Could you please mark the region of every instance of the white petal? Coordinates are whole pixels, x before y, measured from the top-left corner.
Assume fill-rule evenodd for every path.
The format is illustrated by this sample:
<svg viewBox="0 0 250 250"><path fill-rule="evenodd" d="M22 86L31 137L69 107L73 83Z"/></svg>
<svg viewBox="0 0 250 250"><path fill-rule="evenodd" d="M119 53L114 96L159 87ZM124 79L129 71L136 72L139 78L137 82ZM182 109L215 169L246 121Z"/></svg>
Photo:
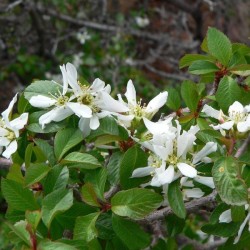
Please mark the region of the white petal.
<svg viewBox="0 0 250 250"><path fill-rule="evenodd" d="M243 133L249 130L250 126L250 120L249 120L242 122L238 122L237 127L238 131Z"/></svg>
<svg viewBox="0 0 250 250"><path fill-rule="evenodd" d="M159 94L150 101L147 106L145 111L148 113L154 113L158 111L159 109L160 108L166 103L168 95L168 92L166 91L164 92L163 92Z"/></svg>
<svg viewBox="0 0 250 250"><path fill-rule="evenodd" d="M137 168L134 170L131 177L134 178L142 177L150 175L151 172L155 170L155 168L150 166L146 166L148 167Z"/></svg>
<svg viewBox="0 0 250 250"><path fill-rule="evenodd" d="M92 130L96 130L99 126L100 125L99 118L95 115L93 115L90 119L90 127Z"/></svg>
<svg viewBox="0 0 250 250"><path fill-rule="evenodd" d="M167 169L160 173L156 173L158 172L156 169L156 172L153 178L152 177L151 185L154 186L161 186L172 182L174 178L174 167L170 165Z"/></svg>
<svg viewBox="0 0 250 250"><path fill-rule="evenodd" d="M99 105L101 109L106 110L112 112L116 112L120 113L129 111L129 108L127 106L120 102L114 99L106 92L103 91L99 93L100 101Z"/></svg>
<svg viewBox="0 0 250 250"><path fill-rule="evenodd" d="M222 223L230 223L232 220L231 213L231 209L227 209L229 210L225 210L219 217L219 222Z"/></svg>
<svg viewBox="0 0 250 250"><path fill-rule="evenodd" d="M111 88L110 84L107 84L105 88L102 90L109 94L111 93Z"/></svg>
<svg viewBox="0 0 250 250"><path fill-rule="evenodd" d="M217 119L218 121L221 115L221 112L217 110L206 104L205 104L202 110L202 112L204 112L207 116Z"/></svg>
<svg viewBox="0 0 250 250"><path fill-rule="evenodd" d="M166 146L168 147L164 147L160 145L153 145L153 150L157 156L158 155L163 161L167 160L168 156L173 153L173 143L171 140L168 145Z"/></svg>
<svg viewBox="0 0 250 250"><path fill-rule="evenodd" d="M127 84L127 89L125 95L127 99L128 103L133 104L131 105L136 106L136 91L134 86L132 80L129 80Z"/></svg>
<svg viewBox="0 0 250 250"><path fill-rule="evenodd" d="M180 171L183 175L188 177L193 178L197 176L197 170L193 167L185 163L177 163L177 166Z"/></svg>
<svg viewBox="0 0 250 250"><path fill-rule="evenodd" d="M221 128L227 130L231 129L233 127L234 123L234 121L227 121L229 122L225 122L220 125Z"/></svg>
<svg viewBox="0 0 250 250"><path fill-rule="evenodd" d="M43 129L44 127L44 126L52 121L54 121L56 122L64 120L64 119L73 114L73 113L69 108L61 106L62 107L57 107L46 113L39 118L39 125L40 123Z"/></svg>
<svg viewBox="0 0 250 250"><path fill-rule="evenodd" d="M90 118L80 118L78 125L79 128L83 133L84 138L88 136L89 135L91 131L90 126Z"/></svg>
<svg viewBox="0 0 250 250"><path fill-rule="evenodd" d="M212 177L207 177L203 176L205 177L201 176L197 176L193 179L197 182L200 183L209 187L213 189L215 188L214 182Z"/></svg>
<svg viewBox="0 0 250 250"><path fill-rule="evenodd" d="M9 104L8 108L4 111L2 112L2 116L4 120L8 122L9 120L9 116L12 111L13 107L17 100L17 93L13 98Z"/></svg>
<svg viewBox="0 0 250 250"><path fill-rule="evenodd" d="M230 114L235 113L242 113L244 112L244 108L242 104L237 101L235 101L229 108L228 112L230 117L231 117Z"/></svg>
<svg viewBox="0 0 250 250"><path fill-rule="evenodd" d="M32 106L40 108L46 108L50 107L56 103L57 101L57 100L52 98L41 95L36 95L38 96L32 96L30 100L29 101Z"/></svg>
<svg viewBox="0 0 250 250"><path fill-rule="evenodd" d="M98 78L96 78L90 87L90 90L93 90L94 92L98 92L103 90L105 86L105 85L104 81L103 81Z"/></svg>
<svg viewBox="0 0 250 250"><path fill-rule="evenodd" d="M63 76L63 93L62 93L64 96L67 92L68 88L68 81L66 67L64 64L61 66L60 65L60 69Z"/></svg>
<svg viewBox="0 0 250 250"><path fill-rule="evenodd" d="M250 211L247 216L241 225L239 230L238 233L238 234L234 241L234 244L236 244L239 240L243 231L245 226L246 226L246 224L250 219Z"/></svg>
<svg viewBox="0 0 250 250"><path fill-rule="evenodd" d="M144 123L146 127L149 131L151 133L154 135L159 134L168 133L172 118L166 120L155 122L157 123L153 122L152 122L146 118L143 118Z"/></svg>
<svg viewBox="0 0 250 250"><path fill-rule="evenodd" d="M86 105L78 103L69 102L68 104L67 102L67 106L79 117L89 118L92 117L92 110Z"/></svg>
<svg viewBox="0 0 250 250"><path fill-rule="evenodd" d="M188 198L201 198L204 194L204 192L199 188L193 188L191 189L184 189L183 192L185 197Z"/></svg>
<svg viewBox="0 0 250 250"><path fill-rule="evenodd" d="M74 65L70 63L67 63L66 66L67 74L68 84L70 85L74 92L76 96L77 96L81 95L82 91L80 86L78 85L77 78L77 71Z"/></svg>
<svg viewBox="0 0 250 250"><path fill-rule="evenodd" d="M0 138L2 136L6 136L9 132L7 129L0 127Z"/></svg>
<svg viewBox="0 0 250 250"><path fill-rule="evenodd" d="M10 144L10 140L5 137L0 137L0 146L5 146L5 147Z"/></svg>
<svg viewBox="0 0 250 250"><path fill-rule="evenodd" d="M192 163L195 164L203 159L203 158L211 153L216 151L217 149L217 143L213 142L209 142L197 153L196 153L193 159Z"/></svg>
<svg viewBox="0 0 250 250"><path fill-rule="evenodd" d="M194 134L190 133L186 132L188 131L183 131L182 135L178 136L177 141L177 156L185 159L186 155L187 152L192 149L195 139L196 141L196 136Z"/></svg>
<svg viewBox="0 0 250 250"><path fill-rule="evenodd" d="M16 152L17 148L17 143L15 139L14 141L13 141L8 145L6 149L2 154L5 158L9 159L11 155L15 152Z"/></svg>
<svg viewBox="0 0 250 250"><path fill-rule="evenodd" d="M11 129L12 127L13 129L14 130L19 130L23 128L27 123L28 119L28 113L23 113L22 115L15 119L10 122Z"/></svg>

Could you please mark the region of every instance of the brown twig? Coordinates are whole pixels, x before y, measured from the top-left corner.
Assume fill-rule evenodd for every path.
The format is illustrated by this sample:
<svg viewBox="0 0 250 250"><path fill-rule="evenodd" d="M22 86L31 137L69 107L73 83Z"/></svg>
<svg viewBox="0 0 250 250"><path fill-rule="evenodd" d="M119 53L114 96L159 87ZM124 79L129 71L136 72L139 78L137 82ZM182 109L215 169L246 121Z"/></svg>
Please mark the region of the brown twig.
<svg viewBox="0 0 250 250"><path fill-rule="evenodd" d="M248 144L249 146L250 140L250 136L248 136L248 137L242 144L237 151L234 156L237 158L238 158L244 153L247 148Z"/></svg>

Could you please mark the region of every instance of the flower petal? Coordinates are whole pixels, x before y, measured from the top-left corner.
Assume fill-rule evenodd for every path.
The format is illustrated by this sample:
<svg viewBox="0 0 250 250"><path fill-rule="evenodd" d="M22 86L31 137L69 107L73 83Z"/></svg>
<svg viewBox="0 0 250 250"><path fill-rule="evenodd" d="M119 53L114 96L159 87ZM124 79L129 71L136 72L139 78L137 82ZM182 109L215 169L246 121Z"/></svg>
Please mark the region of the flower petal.
<svg viewBox="0 0 250 250"><path fill-rule="evenodd" d="M222 223L230 223L232 220L231 213L231 209L227 209L229 210L225 210L219 217L219 222Z"/></svg>
<svg viewBox="0 0 250 250"><path fill-rule="evenodd" d="M193 178L197 176L197 170L193 167L185 163L177 163L177 166L180 171L183 175L188 177Z"/></svg>
<svg viewBox="0 0 250 250"><path fill-rule="evenodd" d="M198 176L197 176L193 179L197 182L200 183L209 187L213 189L215 188L214 182L212 177Z"/></svg>
<svg viewBox="0 0 250 250"><path fill-rule="evenodd" d="M46 108L50 107L56 103L57 101L57 100L46 96L40 95L36 95L38 96L32 96L29 101L32 106L35 107L42 108Z"/></svg>
<svg viewBox="0 0 250 250"><path fill-rule="evenodd" d="M195 164L203 159L203 158L211 153L216 151L217 149L217 143L213 142L208 142L199 152L194 155L192 163Z"/></svg>
<svg viewBox="0 0 250 250"><path fill-rule="evenodd" d="M9 122L9 118L10 114L12 111L13 107L17 100L17 95L19 94L16 94L13 98L9 104L8 108L4 111L2 112L2 116L5 121L6 122L8 123Z"/></svg>
<svg viewBox="0 0 250 250"><path fill-rule="evenodd" d="M199 188L193 188L191 189L184 189L183 191L185 199L186 198L201 198L204 194L204 192Z"/></svg>
<svg viewBox="0 0 250 250"><path fill-rule="evenodd" d="M205 104L201 112L204 112L207 116L217 119L218 121L221 116L221 112L217 110L206 104Z"/></svg>
<svg viewBox="0 0 250 250"><path fill-rule="evenodd" d="M46 124L51 123L49 122L54 121L56 122L64 120L64 119L73 114L72 110L66 107L60 106L61 107L57 107L46 113L39 118L39 124L41 124L42 128L44 128Z"/></svg>
<svg viewBox="0 0 250 250"><path fill-rule="evenodd" d="M68 87L68 81L66 67L64 64L61 66L59 66L63 77L63 93L61 94L65 95L67 93Z"/></svg>
<svg viewBox="0 0 250 250"><path fill-rule="evenodd" d="M80 118L78 125L79 128L83 133L84 138L88 136L89 135L91 131L90 126L90 118Z"/></svg>
<svg viewBox="0 0 250 250"><path fill-rule="evenodd" d="M164 185L168 183L171 183L174 179L174 168L171 164L167 169L162 172L162 170L160 169L156 169L156 172L153 178L152 177L151 185L154 186L160 186ZM159 172L161 173L158 173Z"/></svg>
<svg viewBox="0 0 250 250"><path fill-rule="evenodd" d="M155 168L150 166L146 166L148 167L137 168L134 170L131 177L134 178L142 177L150 175L151 172L155 170Z"/></svg>
<svg viewBox="0 0 250 250"><path fill-rule="evenodd" d="M170 131L169 127L171 123L172 118L161 121L156 122L152 122L146 118L143 117L143 120L146 127L149 131L151 133L154 135L166 133L168 133L168 131Z"/></svg>
<svg viewBox="0 0 250 250"><path fill-rule="evenodd" d="M242 113L244 112L244 108L242 104L237 101L236 101L229 107L228 111L230 119L231 118L233 118L235 113ZM231 116L232 114L233 116Z"/></svg>
<svg viewBox="0 0 250 250"><path fill-rule="evenodd" d="M134 106L136 106L136 91L132 81L133 80L129 80L127 84L127 89L125 95L127 99L128 103Z"/></svg>
<svg viewBox="0 0 250 250"><path fill-rule="evenodd" d="M13 130L19 130L23 128L27 123L28 119L28 113L23 113L22 115L15 119L10 122L10 125Z"/></svg>
<svg viewBox="0 0 250 250"><path fill-rule="evenodd" d="M67 102L67 107L68 107L79 117L89 118L92 117L92 110L86 105L78 103L69 102L68 104Z"/></svg>
<svg viewBox="0 0 250 250"><path fill-rule="evenodd" d="M145 110L148 113L154 113L158 111L159 109L160 108L166 103L168 95L168 92L166 91L164 92L163 92L159 94L150 101L147 106Z"/></svg>
<svg viewBox="0 0 250 250"><path fill-rule="evenodd" d="M95 115L93 115L90 119L90 127L92 130L96 130L100 125L99 118Z"/></svg>
<svg viewBox="0 0 250 250"><path fill-rule="evenodd" d="M5 137L0 137L0 146L5 146L5 147L9 145L10 144L10 140Z"/></svg>
<svg viewBox="0 0 250 250"><path fill-rule="evenodd" d="M66 66L67 77L68 83L71 87L73 90L75 95L77 96L81 95L82 91L80 86L79 85L77 81L77 71L74 65L70 63L67 63Z"/></svg>
<svg viewBox="0 0 250 250"><path fill-rule="evenodd" d="M105 82L101 80L98 78L96 78L90 87L91 92L93 90L95 92L103 91L103 90L105 86Z"/></svg>
<svg viewBox="0 0 250 250"><path fill-rule="evenodd" d="M127 106L111 97L107 92L102 91L102 92L99 93L99 96L100 100L98 101L98 105L101 109L112 112L116 112L120 113L129 111L129 108Z"/></svg>
<svg viewBox="0 0 250 250"><path fill-rule="evenodd" d="M9 159L11 155L15 152L16 152L17 148L17 141L15 140L13 141L8 145L6 149L2 154L5 158Z"/></svg>

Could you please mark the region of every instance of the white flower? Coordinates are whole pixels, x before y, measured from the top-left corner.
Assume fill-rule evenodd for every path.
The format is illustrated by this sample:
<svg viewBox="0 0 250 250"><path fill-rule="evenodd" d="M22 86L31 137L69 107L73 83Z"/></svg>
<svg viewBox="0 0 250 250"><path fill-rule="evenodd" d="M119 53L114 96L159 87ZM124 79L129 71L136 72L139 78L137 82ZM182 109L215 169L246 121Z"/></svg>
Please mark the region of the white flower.
<svg viewBox="0 0 250 250"><path fill-rule="evenodd" d="M136 17L135 19L136 23L139 27L143 28L149 25L150 22L148 18L146 17L142 18L144 17Z"/></svg>
<svg viewBox="0 0 250 250"><path fill-rule="evenodd" d="M151 185L159 186L170 183L181 175L191 178L193 178L197 181L214 189L214 184L210 177L201 177L197 176L197 170L194 168L205 159L207 155L217 150L217 144L213 142L209 142L199 151L197 153L193 153L193 148L196 137L195 135L199 130L198 126L193 126L187 131L181 131L181 127L178 121L176 121L177 129L173 126L170 119L164 121L152 122L145 118L143 118L146 127L151 135L151 139L148 141L139 142L145 147L153 152L154 157L150 156L148 160L148 167L135 169L131 177L139 177L151 174L153 177Z"/></svg>
<svg viewBox="0 0 250 250"><path fill-rule="evenodd" d="M89 129L97 129L99 126L99 119L104 117L113 112L124 112L128 111L128 108L112 98L109 94L111 89L109 85L105 86L105 83L99 79L96 79L91 86L82 85L78 82L77 71L73 64L67 63L68 64L60 66L63 77L63 91L57 95L54 95L50 97L41 95L33 96L29 101L33 107L46 108L53 107L50 111L46 113L39 118L39 122L43 127L52 121L61 121L73 114L77 115L80 119L79 126L80 130L86 130L85 134L88 134ZM86 121L82 120L86 119Z"/></svg>
<svg viewBox="0 0 250 250"><path fill-rule="evenodd" d="M88 33L87 31L82 31L84 32L78 32L76 35L76 37L80 43L80 44L84 45L87 40L91 39L91 37Z"/></svg>
<svg viewBox="0 0 250 250"><path fill-rule="evenodd" d="M27 122L28 118L28 113L23 113L22 115L15 119L10 121L10 118L12 110L14 105L17 100L17 93L10 103L7 109L3 112L2 113L2 118L0 118L0 153L6 158L10 158L13 153L17 150L17 140L16 140L19 136L19 130L23 129ZM5 147L5 149L3 152L3 147Z"/></svg>
<svg viewBox="0 0 250 250"><path fill-rule="evenodd" d="M120 123L126 127L130 127L132 122L136 124L144 117L150 119L154 116L157 111L165 104L167 100L168 93L169 92L165 91L159 94L151 100L148 104L149 105L142 104L141 100L137 101L136 96L136 91L134 86L131 80L129 80L127 84L127 90L125 94L126 100L127 98L127 103L126 103L122 100L121 95L118 95L118 98L121 104L127 107L129 110L126 115L119 114L117 117Z"/></svg>
<svg viewBox="0 0 250 250"><path fill-rule="evenodd" d="M207 115L216 119L220 121L221 124L216 125L212 125L212 127L216 130L220 130L222 134L224 134L224 130L228 130L233 129L234 125L236 127L239 132L245 132L249 130L250 130L250 113L249 115L250 109L250 105L243 107L243 105L237 101L236 101L229 107L228 112L228 116L227 116L220 110L221 111L216 110L211 107L207 105L204 105L202 112L203 112Z"/></svg>

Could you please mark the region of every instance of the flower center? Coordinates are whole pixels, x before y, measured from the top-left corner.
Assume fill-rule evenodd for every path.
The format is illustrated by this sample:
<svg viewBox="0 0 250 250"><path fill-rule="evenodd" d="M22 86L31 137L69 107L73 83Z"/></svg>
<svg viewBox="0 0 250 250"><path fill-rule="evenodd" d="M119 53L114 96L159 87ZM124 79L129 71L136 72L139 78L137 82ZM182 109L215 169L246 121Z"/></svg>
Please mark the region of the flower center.
<svg viewBox="0 0 250 250"><path fill-rule="evenodd" d="M129 107L130 109L129 113L136 116L136 117L140 117L140 118L145 116L145 114L146 104L142 104L142 100L140 99L135 106L132 105Z"/></svg>
<svg viewBox="0 0 250 250"><path fill-rule="evenodd" d="M70 99L66 96L60 95L62 96L58 96L57 100L57 104L60 106L64 106L68 101Z"/></svg>
<svg viewBox="0 0 250 250"><path fill-rule="evenodd" d="M245 121L248 115L247 113L243 112L231 111L233 112L229 112L229 117L237 124L238 122Z"/></svg>
<svg viewBox="0 0 250 250"><path fill-rule="evenodd" d="M6 136L7 139L11 141L15 139L15 135L14 132L10 131L9 132Z"/></svg>
<svg viewBox="0 0 250 250"><path fill-rule="evenodd" d="M151 154L148 159L148 162L149 166L156 168L160 168L162 164L162 160L157 156L153 154Z"/></svg>

